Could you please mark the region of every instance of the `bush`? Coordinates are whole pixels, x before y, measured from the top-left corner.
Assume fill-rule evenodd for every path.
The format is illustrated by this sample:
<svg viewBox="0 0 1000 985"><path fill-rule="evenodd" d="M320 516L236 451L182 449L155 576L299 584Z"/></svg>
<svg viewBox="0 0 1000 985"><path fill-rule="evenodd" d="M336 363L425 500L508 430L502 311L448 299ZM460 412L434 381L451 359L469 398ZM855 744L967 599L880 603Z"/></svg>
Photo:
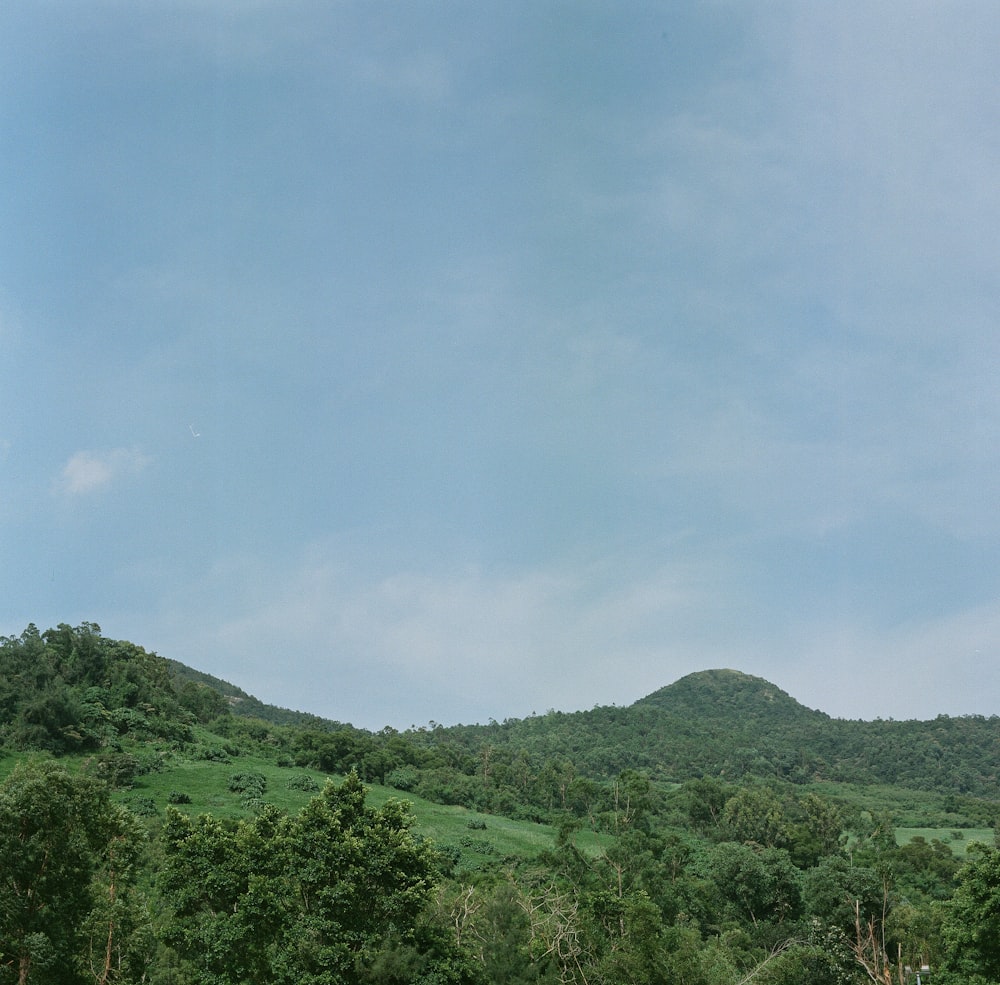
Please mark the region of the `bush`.
<svg viewBox="0 0 1000 985"><path fill-rule="evenodd" d="M122 707L112 711L109 717L111 722L120 734L128 733L147 734L151 732L149 720L143 713L133 708Z"/></svg>
<svg viewBox="0 0 1000 985"><path fill-rule="evenodd" d="M407 766L392 769L386 776L386 783L393 788L404 791L412 791L416 786L419 779L419 775L413 767Z"/></svg>
<svg viewBox="0 0 1000 985"><path fill-rule="evenodd" d="M457 846L451 845L435 846L439 859L439 863L443 873L449 877L461 859L461 851Z"/></svg>
<svg viewBox="0 0 1000 985"><path fill-rule="evenodd" d="M319 785L315 779L309 774L299 774L289 780L287 785L289 789L299 790L309 792L314 792L319 790Z"/></svg>
<svg viewBox="0 0 1000 985"><path fill-rule="evenodd" d="M155 729L160 737L168 741L184 744L193 741L194 735L191 725L181 722L164 718L156 720Z"/></svg>
<svg viewBox="0 0 1000 985"><path fill-rule="evenodd" d="M168 795L168 803L173 804L189 804L192 802L190 797L187 793L175 791L171 791Z"/></svg>
<svg viewBox="0 0 1000 985"><path fill-rule="evenodd" d="M244 794L244 798L261 798L266 790L266 778L263 774L252 771L245 771L231 775L229 782L229 788L231 792Z"/></svg>
<svg viewBox="0 0 1000 985"><path fill-rule="evenodd" d="M135 815L151 817L158 815L158 810L155 802L152 797L144 796L138 796L131 799L128 803L129 808Z"/></svg>
<svg viewBox="0 0 1000 985"><path fill-rule="evenodd" d="M138 758L132 754L121 752L102 753L96 760L96 773L111 787L115 789L125 789L131 787L137 774L142 772Z"/></svg>
<svg viewBox="0 0 1000 985"><path fill-rule="evenodd" d="M216 762L227 763L231 761L230 757L225 750L220 747L214 747L198 746L193 753L194 757L201 760Z"/></svg>

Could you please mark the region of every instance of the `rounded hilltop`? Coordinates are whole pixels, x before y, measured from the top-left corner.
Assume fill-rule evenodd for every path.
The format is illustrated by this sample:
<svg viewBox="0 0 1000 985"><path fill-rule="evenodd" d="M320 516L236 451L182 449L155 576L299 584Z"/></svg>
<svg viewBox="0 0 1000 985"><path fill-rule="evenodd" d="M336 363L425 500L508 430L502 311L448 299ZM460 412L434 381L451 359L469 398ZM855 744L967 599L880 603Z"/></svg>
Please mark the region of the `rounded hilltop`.
<svg viewBox="0 0 1000 985"><path fill-rule="evenodd" d="M637 701L636 706L653 707L660 711L686 718L788 721L827 716L820 712L808 709L774 684L764 679L733 669L724 668L704 670L687 675Z"/></svg>

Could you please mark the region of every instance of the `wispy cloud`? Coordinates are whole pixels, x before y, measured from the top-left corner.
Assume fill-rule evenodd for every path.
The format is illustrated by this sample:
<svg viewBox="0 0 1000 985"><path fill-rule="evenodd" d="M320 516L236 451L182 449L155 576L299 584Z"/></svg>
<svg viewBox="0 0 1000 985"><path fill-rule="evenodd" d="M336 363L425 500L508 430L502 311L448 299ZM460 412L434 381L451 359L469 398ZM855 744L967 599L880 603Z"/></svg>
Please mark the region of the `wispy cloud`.
<svg viewBox="0 0 1000 985"><path fill-rule="evenodd" d="M799 625L794 633L794 646L787 647L781 655L783 670L775 670L772 654L746 659L744 670L771 664L763 673L782 680L781 686L804 704L840 717L928 719L938 714L996 714L995 699L1000 678L996 641L1000 630L1000 604L995 602L880 630L860 620L842 620ZM969 681L977 682L974 690L966 686Z"/></svg>
<svg viewBox="0 0 1000 985"><path fill-rule="evenodd" d="M147 646L227 679L267 701L375 728L389 723L400 728L429 721L467 722L633 701L692 672L710 667L733 667L770 679L803 703L838 717L903 717L990 712L991 685L975 700L961 684L972 675L993 686L1000 607L996 604L890 624L832 606L810 607L761 633L768 614L755 612L756 596L732 564L692 557L691 545L676 542L670 559L639 569L619 558L506 572L473 567L451 572L423 570L364 572L359 558L336 557L323 550L289 562L243 556L215 566L163 608L155 631L145 630Z"/></svg>
<svg viewBox="0 0 1000 985"><path fill-rule="evenodd" d="M762 675L824 711L883 715L900 686L899 708L964 711L989 695L974 667L999 623L1000 396L996 381L1000 128L992 66L1000 7L933 3L698 5L681 14L590 6L570 23L523 3L478 5L469 15L394 6L257 0L175 1L69 15L54 35L28 4L3 19L17 56L0 74L13 114L18 192L8 227L29 231L0 292L0 343L9 379L0 401L0 459L10 464L0 510L13 550L42 559L0 587L9 609L29 613L47 595L118 634L236 682L263 698L370 725L489 717L631 700L694 669L729 665ZM108 526L30 524L40 485L75 519L127 488L130 509L107 514ZM109 428L127 419L174 481L149 483L149 458ZM37 544L46 535L66 559L63 589ZM43 371L53 399L36 400Z"/></svg>
<svg viewBox="0 0 1000 985"><path fill-rule="evenodd" d="M706 644L697 614L725 596L726 572L709 563L680 558L636 572L614 559L504 571L472 566L452 571L410 570L361 573L357 558L337 557L321 551L288 563L246 557L216 566L169 603L149 644L176 658L222 676L267 700L376 728L388 723L401 727L428 720L475 721L611 702L627 703L703 665Z"/></svg>
<svg viewBox="0 0 1000 985"><path fill-rule="evenodd" d="M105 488L121 477L137 474L151 462L151 458L136 448L119 448L104 452L80 451L71 456L63 468L56 484L58 492L72 496L89 494Z"/></svg>

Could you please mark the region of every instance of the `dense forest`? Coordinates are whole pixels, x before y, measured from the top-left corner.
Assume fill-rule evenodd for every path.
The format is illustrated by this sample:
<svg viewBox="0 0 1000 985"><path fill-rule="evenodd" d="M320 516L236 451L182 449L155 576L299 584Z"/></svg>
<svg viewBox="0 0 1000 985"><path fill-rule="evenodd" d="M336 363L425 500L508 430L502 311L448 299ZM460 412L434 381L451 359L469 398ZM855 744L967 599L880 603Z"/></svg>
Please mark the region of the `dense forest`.
<svg viewBox="0 0 1000 985"><path fill-rule="evenodd" d="M255 983L523 983L733 985L928 981L944 984L1000 982L1000 852L996 845L1000 719L969 716L918 721L843 721L806 708L767 681L725 669L691 675L633 704L478 725L371 731L266 704L236 687L128 642L105 639L96 623L0 638L0 985L147 982L156 985Z"/></svg>

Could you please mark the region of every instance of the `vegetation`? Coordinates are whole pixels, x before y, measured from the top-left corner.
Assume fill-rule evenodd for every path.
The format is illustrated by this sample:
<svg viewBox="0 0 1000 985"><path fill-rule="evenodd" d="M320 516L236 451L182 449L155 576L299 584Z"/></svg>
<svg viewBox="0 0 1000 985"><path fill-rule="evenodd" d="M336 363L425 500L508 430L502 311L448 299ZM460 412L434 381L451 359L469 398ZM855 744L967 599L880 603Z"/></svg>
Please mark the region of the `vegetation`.
<svg viewBox="0 0 1000 985"><path fill-rule="evenodd" d="M631 705L469 726L370 731L267 705L228 684L122 641L108 640L89 622L0 640L0 855L0 985L149 982L153 985L255 983L661 983L894 983L929 962L937 983L1000 983L1000 852L995 846L999 723L996 718L938 718L931 722L847 722L808 710L767 682L729 670L694 674Z"/></svg>

